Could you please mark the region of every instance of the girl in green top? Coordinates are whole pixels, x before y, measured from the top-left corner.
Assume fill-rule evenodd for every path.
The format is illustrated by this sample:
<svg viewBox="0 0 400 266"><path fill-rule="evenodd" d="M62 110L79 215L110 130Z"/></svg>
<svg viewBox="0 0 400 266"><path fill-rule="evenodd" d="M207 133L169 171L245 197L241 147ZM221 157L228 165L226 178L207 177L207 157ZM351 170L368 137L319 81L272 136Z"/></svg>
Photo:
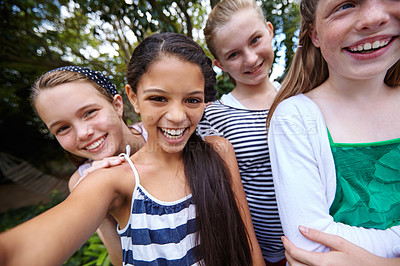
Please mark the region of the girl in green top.
<svg viewBox="0 0 400 266"><path fill-rule="evenodd" d="M280 217L285 235L295 245L310 251L328 251L327 247L308 240L298 232L298 226L302 225L340 236L378 255L389 257L400 256L393 248L400 245L399 229L400 219L400 118L398 114L400 99L400 6L397 1L378 0L344 1L313 0L300 2L302 21L298 48L290 70L270 110L269 119L269 142L272 168Z"/></svg>

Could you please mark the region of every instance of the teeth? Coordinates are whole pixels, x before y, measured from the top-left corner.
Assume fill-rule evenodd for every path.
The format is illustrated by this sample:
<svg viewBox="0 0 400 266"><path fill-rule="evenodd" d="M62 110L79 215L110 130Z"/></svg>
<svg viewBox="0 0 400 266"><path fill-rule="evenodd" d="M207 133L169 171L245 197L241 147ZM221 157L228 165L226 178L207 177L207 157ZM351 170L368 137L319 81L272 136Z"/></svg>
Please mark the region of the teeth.
<svg viewBox="0 0 400 266"><path fill-rule="evenodd" d="M161 128L161 129L166 137L170 138L171 139L178 139L178 138L182 137L183 133L186 130L184 129L169 129Z"/></svg>
<svg viewBox="0 0 400 266"><path fill-rule="evenodd" d="M366 43L363 45L359 45L356 47L349 48L350 51L355 52L367 51L373 49L377 49L381 47L385 46L390 42L388 41L376 41L373 43Z"/></svg>
<svg viewBox="0 0 400 266"><path fill-rule="evenodd" d="M94 143L84 148L87 150L92 150L98 147L105 139L105 137L103 137Z"/></svg>
<svg viewBox="0 0 400 266"><path fill-rule="evenodd" d="M365 43L364 46L364 50L370 50L372 47L371 43Z"/></svg>
<svg viewBox="0 0 400 266"><path fill-rule="evenodd" d="M250 74L258 70L261 66L261 65L261 64L259 65L254 69L247 72L250 73Z"/></svg>

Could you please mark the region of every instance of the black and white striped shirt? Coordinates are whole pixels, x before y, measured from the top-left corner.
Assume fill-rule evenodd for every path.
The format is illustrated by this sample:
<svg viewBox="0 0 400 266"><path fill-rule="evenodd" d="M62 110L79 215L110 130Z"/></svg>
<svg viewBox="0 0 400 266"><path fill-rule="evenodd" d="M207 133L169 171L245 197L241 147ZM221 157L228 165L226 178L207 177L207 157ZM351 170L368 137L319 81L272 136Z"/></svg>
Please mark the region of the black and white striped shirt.
<svg viewBox="0 0 400 266"><path fill-rule="evenodd" d="M283 232L279 217L272 177L269 153L267 144L266 119L269 110L251 110L236 108L222 104L219 100L206 107L203 119L199 124L197 128L198 133L203 136L210 135L210 132L228 139L234 147L235 152L243 185L251 213L256 235L262 251L264 258L272 262L278 261L284 259L284 249L281 239Z"/></svg>

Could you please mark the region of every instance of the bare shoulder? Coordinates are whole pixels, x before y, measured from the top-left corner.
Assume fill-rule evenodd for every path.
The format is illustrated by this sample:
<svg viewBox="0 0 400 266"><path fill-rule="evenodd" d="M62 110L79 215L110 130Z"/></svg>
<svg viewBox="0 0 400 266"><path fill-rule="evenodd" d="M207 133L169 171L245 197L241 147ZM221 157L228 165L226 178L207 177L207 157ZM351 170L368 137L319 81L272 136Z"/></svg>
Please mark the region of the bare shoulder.
<svg viewBox="0 0 400 266"><path fill-rule="evenodd" d="M211 145L213 149L217 152L229 167L233 166L231 167L237 166L236 156L232 145L229 140L226 139L222 137L216 136L207 136L206 138L205 136L205 141Z"/></svg>
<svg viewBox="0 0 400 266"><path fill-rule="evenodd" d="M68 182L68 187L70 192L72 191L76 184L79 180L80 179L80 175L78 170L76 170L70 178Z"/></svg>
<svg viewBox="0 0 400 266"><path fill-rule="evenodd" d="M103 189L109 191L113 191L116 193L121 194L130 193L125 190L129 187L134 187L135 179L131 168L128 163L125 162L120 165L108 168L99 169L87 175L75 189L79 187L83 186L91 188Z"/></svg>
<svg viewBox="0 0 400 266"><path fill-rule="evenodd" d="M207 136L206 138L205 136L205 141L211 145L221 156L226 153L232 152L233 151L233 147L231 143L225 138L218 136Z"/></svg>

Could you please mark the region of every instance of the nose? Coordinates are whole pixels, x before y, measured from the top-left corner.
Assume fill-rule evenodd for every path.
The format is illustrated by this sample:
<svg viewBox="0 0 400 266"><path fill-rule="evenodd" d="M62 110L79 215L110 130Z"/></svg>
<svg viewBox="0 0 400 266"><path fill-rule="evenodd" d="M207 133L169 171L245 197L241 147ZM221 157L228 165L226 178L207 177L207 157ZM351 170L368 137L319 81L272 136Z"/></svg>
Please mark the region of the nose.
<svg viewBox="0 0 400 266"><path fill-rule="evenodd" d="M364 1L364 3L361 7L359 14L359 20L356 27L358 31L365 30L373 30L377 29L386 23L390 18L389 9L388 11L389 6L381 0L376 0L374 1Z"/></svg>
<svg viewBox="0 0 400 266"><path fill-rule="evenodd" d="M184 105L181 103L173 103L175 104L171 104L165 116L167 120L175 125L175 126L180 124L186 120L187 118L187 117Z"/></svg>
<svg viewBox="0 0 400 266"><path fill-rule="evenodd" d="M249 66L251 67L255 65L253 64L256 64L258 57L254 49L251 49L249 48L244 51L244 62L245 66Z"/></svg>
<svg viewBox="0 0 400 266"><path fill-rule="evenodd" d="M77 136L77 140L85 140L92 136L94 132L93 127L88 124L80 124L77 128L76 132Z"/></svg>

